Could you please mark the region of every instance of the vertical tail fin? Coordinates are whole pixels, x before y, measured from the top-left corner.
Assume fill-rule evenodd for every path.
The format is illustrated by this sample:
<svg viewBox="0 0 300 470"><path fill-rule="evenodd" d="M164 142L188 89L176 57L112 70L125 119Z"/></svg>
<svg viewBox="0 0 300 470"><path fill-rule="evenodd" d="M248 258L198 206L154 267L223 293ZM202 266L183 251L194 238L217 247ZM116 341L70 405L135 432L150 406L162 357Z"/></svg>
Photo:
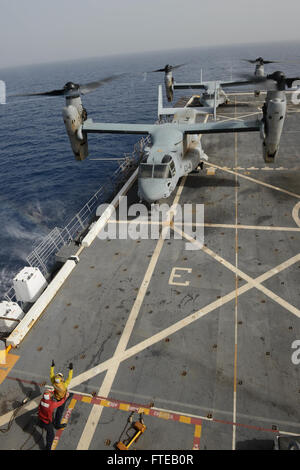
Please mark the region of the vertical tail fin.
<svg viewBox="0 0 300 470"><path fill-rule="evenodd" d="M162 87L163 86L159 85L158 90L158 119L159 119L163 116L171 116L180 111L181 113L184 108L180 107L180 108L171 107L173 108L164 108L163 105L163 100ZM198 108L193 108L196 110L197 114L211 114L214 112L214 108L210 107L202 107Z"/></svg>

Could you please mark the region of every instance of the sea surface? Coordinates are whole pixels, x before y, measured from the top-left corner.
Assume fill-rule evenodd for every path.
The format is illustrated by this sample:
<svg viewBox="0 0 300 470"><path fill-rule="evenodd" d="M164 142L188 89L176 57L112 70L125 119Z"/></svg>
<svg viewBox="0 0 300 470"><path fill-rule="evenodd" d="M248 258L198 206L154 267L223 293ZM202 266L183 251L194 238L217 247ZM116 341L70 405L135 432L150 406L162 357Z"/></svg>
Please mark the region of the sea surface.
<svg viewBox="0 0 300 470"><path fill-rule="evenodd" d="M7 83L7 104L0 107L0 299L10 286L13 277L26 263L26 257L50 230L56 226L63 228L104 182L117 165L115 161L98 161L92 159L102 157L116 158L131 150L139 136L113 135L89 135L89 158L80 163L74 159L62 119L63 97L11 97L12 94L46 91L61 88L68 81L84 83L96 80L115 74L126 73L122 77L83 97L83 104L87 109L89 117L104 122L153 123L157 118L157 87L163 80L163 73L148 73L167 64L187 64L173 73L176 81L200 81L200 70L203 69L203 80L227 80L239 78L242 73L254 73L254 66L242 61L262 56L266 59L297 60L299 64L272 64L265 67L267 73L282 69L289 76L298 76L300 72L300 42L199 48L97 58L74 61L0 69L0 79ZM188 92L176 90L174 101Z"/></svg>

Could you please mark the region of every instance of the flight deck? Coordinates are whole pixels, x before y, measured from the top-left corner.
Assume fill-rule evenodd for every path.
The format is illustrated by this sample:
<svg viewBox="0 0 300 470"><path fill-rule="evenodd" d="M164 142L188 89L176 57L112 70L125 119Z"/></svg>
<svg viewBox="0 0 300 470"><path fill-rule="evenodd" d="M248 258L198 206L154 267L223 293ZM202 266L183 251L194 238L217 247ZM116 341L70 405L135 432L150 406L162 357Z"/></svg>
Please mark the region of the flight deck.
<svg viewBox="0 0 300 470"><path fill-rule="evenodd" d="M130 449L149 450L272 449L276 435L300 436L300 366L292 362L293 342L300 339L300 214L300 142L299 107L292 104L288 93L288 109L278 157L274 164L266 165L262 158L261 141L257 133L202 135L202 146L209 159L200 170L182 177L171 197L163 201L168 204L204 204L204 244L187 251L186 242L194 243L180 225L161 223L159 239L96 239L89 248L77 248L78 264L37 322L17 349L10 349L7 367L1 369L0 410L0 427L5 428L14 417L9 433L1 434L0 449L44 449L44 438L35 418L44 383L49 383L50 362L55 359L56 369L67 375L69 362L74 363L74 375L70 388L72 394L67 403L65 416L66 428L57 432L52 450L98 449L114 451L118 442L129 442L135 432L131 424L141 421L147 428ZM217 121L260 119L264 95L255 98L251 92L229 94L230 103L217 109ZM139 202L136 182L127 194L130 204ZM116 213L116 225L127 224ZM18 408L26 396L29 400L23 407ZM150 219L143 222L150 229Z"/></svg>

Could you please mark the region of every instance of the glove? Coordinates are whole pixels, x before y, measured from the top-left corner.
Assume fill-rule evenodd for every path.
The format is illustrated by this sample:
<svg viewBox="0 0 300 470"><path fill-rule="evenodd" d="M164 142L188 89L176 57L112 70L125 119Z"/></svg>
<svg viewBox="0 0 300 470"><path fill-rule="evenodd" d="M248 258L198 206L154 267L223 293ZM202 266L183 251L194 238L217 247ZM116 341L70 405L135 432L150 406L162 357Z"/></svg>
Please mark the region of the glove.
<svg viewBox="0 0 300 470"><path fill-rule="evenodd" d="M69 365L69 369L72 370L73 368L73 363L70 363Z"/></svg>
<svg viewBox="0 0 300 470"><path fill-rule="evenodd" d="M52 367L56 366L55 365L54 360L52 360L51 368Z"/></svg>

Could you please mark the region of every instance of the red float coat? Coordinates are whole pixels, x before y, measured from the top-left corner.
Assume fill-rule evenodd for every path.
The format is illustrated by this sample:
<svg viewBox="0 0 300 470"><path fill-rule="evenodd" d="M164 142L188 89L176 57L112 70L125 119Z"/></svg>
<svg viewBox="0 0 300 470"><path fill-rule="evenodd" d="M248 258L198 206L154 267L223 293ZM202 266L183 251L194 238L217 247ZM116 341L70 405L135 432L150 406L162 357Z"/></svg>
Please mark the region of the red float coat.
<svg viewBox="0 0 300 470"><path fill-rule="evenodd" d="M59 407L66 401L67 397L67 394L62 400L58 401L56 401L52 398L54 398L53 393L47 393L44 393L43 397L40 403L38 410L38 415L41 421L42 421L47 424L51 423L52 422L54 409L58 408Z"/></svg>

